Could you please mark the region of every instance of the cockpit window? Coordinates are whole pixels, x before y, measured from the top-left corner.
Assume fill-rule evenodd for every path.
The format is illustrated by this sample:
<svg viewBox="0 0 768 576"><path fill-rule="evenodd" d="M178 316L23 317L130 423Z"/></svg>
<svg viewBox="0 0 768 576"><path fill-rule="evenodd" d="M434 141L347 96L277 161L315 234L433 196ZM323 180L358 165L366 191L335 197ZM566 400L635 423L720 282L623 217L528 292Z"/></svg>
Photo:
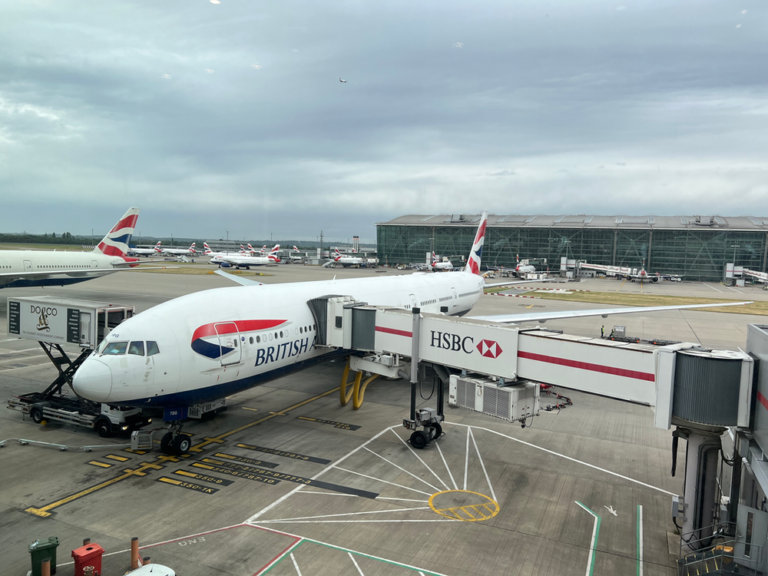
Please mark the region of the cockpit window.
<svg viewBox="0 0 768 576"><path fill-rule="evenodd" d="M112 342L107 345L102 352L102 354L107 355L120 355L125 354L128 342Z"/></svg>
<svg viewBox="0 0 768 576"><path fill-rule="evenodd" d="M155 355L160 353L159 348L156 342L154 341L147 341L147 356L150 356Z"/></svg>
<svg viewBox="0 0 768 576"><path fill-rule="evenodd" d="M144 356L144 342L137 342L135 341L130 343L128 350L128 354Z"/></svg>

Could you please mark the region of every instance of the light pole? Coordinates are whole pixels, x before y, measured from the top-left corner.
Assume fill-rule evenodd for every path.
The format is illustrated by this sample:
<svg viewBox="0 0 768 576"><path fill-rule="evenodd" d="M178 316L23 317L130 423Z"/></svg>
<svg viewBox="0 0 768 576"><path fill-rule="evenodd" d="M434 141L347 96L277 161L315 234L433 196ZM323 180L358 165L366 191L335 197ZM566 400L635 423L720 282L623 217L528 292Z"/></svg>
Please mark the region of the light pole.
<svg viewBox="0 0 768 576"><path fill-rule="evenodd" d="M733 263L735 267L736 261L736 249L741 247L739 246L741 245L734 244L729 247L733 248Z"/></svg>

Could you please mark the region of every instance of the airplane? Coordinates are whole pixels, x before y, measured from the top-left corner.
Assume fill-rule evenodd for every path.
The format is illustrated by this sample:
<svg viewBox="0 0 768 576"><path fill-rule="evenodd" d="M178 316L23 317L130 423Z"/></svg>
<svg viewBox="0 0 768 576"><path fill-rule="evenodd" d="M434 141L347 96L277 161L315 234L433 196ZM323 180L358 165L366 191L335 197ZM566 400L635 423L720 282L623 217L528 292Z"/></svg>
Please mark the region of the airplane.
<svg viewBox="0 0 768 576"><path fill-rule="evenodd" d="M348 256L342 255L336 247L334 257L332 262L336 264L341 264L343 267L356 266L362 265L366 263L366 258Z"/></svg>
<svg viewBox="0 0 768 576"><path fill-rule="evenodd" d="M299 248L298 250L297 246L293 246L293 252L296 253L300 253Z"/></svg>
<svg viewBox="0 0 768 576"><path fill-rule="evenodd" d="M162 253L168 255L182 256L183 255L193 255L197 254L195 247L196 243L194 241L188 249L184 249L166 248L162 249Z"/></svg>
<svg viewBox="0 0 768 576"><path fill-rule="evenodd" d="M529 264L525 264L521 265L520 262L519 255L516 255L516 262L515 273L518 277L528 273L536 273L535 266Z"/></svg>
<svg viewBox="0 0 768 576"><path fill-rule="evenodd" d="M135 228L140 209L131 207L91 252L14 250L0 251L0 288L59 286L74 284L138 266L139 258L128 258L130 241Z"/></svg>
<svg viewBox="0 0 768 576"><path fill-rule="evenodd" d="M642 267L640 269L624 267L598 265L586 263L580 263L580 267L588 269L592 269L605 272L609 276L613 276L622 279L628 279L632 282L638 280L642 283L646 281L655 283L661 280L680 281L683 279L678 275L656 273L651 275L644 269L645 260L643 259Z"/></svg>
<svg viewBox="0 0 768 576"><path fill-rule="evenodd" d="M161 241L159 241L154 248L145 249L141 248L131 248L129 254L132 255L138 255L147 257L155 255L160 255L162 251L161 245Z"/></svg>
<svg viewBox="0 0 768 576"><path fill-rule="evenodd" d="M222 264L225 258L229 256L236 256L245 255L245 249L241 246L240 252L231 253L221 252L213 252L210 248L208 244L204 241L204 250L203 255L212 257L209 263L216 264Z"/></svg>
<svg viewBox="0 0 768 576"><path fill-rule="evenodd" d="M221 262L215 261L225 267L234 266L238 268L243 268L250 269L250 266L262 266L272 264L280 263L281 261L278 255L280 245L278 244L273 247L268 256L253 256L248 254L234 255L227 255L220 258Z"/></svg>
<svg viewBox="0 0 768 576"><path fill-rule="evenodd" d="M451 271L455 269L452 263L449 259L445 258L440 262L437 257L433 251L432 256L432 261L430 265L433 272L442 271Z"/></svg>
<svg viewBox="0 0 768 576"><path fill-rule="evenodd" d="M455 274L419 274L261 285L247 278L216 272L241 286L211 289L182 296L158 305L125 321L107 335L96 351L86 359L74 375L73 388L78 395L92 401L114 405L137 406L183 412L187 407L215 400L261 385L349 352L314 346L318 329L315 318L307 302L331 294L345 295L370 304L408 309L418 306L425 312L463 316L470 312L488 287L527 283L520 281L486 284L480 273L481 256L486 231L487 213L483 212L465 269ZM561 311L480 317L486 320L503 323L538 322L562 318L742 305L747 302ZM190 436L182 433L182 420L173 420L161 442L163 452L181 454L188 452L192 442Z"/></svg>
<svg viewBox="0 0 768 576"><path fill-rule="evenodd" d="M347 83L347 80L343 80L340 76L339 81L342 83Z"/></svg>

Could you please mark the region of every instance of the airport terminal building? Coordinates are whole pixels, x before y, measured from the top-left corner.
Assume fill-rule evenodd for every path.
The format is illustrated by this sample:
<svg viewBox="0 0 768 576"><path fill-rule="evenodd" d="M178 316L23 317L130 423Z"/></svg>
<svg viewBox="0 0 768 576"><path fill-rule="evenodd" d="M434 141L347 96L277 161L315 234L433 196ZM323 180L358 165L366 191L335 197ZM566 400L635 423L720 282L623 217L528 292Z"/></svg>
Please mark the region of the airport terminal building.
<svg viewBox="0 0 768 576"><path fill-rule="evenodd" d="M691 216L489 215L487 233L483 251L483 266L514 266L517 253L521 259L546 259L548 268L553 271L559 270L560 260L565 257L595 264L640 267L644 261L648 272L682 275L685 280L718 281L722 279L725 264L731 262L754 270L765 271L768 254L768 218L747 216L730 217L714 216ZM450 257L455 265L465 260L472 244L480 215L407 215L377 225L378 256L382 263L394 264L423 263L427 251Z"/></svg>

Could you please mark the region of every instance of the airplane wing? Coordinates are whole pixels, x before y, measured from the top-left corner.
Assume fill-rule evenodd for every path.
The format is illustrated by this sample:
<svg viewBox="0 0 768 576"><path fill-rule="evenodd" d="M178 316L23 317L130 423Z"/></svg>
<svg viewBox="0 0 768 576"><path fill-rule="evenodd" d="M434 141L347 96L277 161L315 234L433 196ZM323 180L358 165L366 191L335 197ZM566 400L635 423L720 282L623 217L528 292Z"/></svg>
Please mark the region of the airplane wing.
<svg viewBox="0 0 768 576"><path fill-rule="evenodd" d="M753 302L731 302L720 304L704 304L669 306L630 307L565 311L533 313L529 314L517 314L482 316L473 316L469 318L502 323L537 322L543 323L549 320L597 316L605 317L612 315L645 312L654 312L670 310L679 310L736 306L749 304Z"/></svg>
<svg viewBox="0 0 768 576"><path fill-rule="evenodd" d="M249 279L230 274L221 270L218 270L214 272L219 275L243 286L259 286L263 285L263 284L254 280Z"/></svg>
<svg viewBox="0 0 768 576"><path fill-rule="evenodd" d="M490 283L485 283L484 288L498 287L511 285L526 284L541 282L549 282L552 280L528 280L524 281L513 281Z"/></svg>

